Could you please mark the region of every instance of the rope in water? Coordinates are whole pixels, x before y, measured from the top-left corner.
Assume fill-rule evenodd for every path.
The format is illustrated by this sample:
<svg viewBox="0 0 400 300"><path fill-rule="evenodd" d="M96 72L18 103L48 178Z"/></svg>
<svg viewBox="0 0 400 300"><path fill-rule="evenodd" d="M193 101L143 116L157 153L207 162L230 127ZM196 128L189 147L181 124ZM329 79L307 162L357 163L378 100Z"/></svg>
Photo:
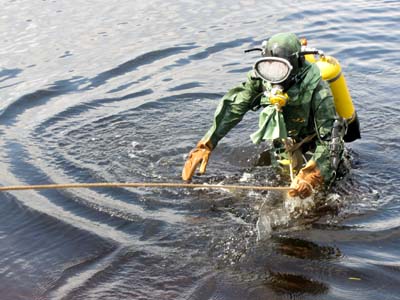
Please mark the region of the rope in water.
<svg viewBox="0 0 400 300"><path fill-rule="evenodd" d="M116 188L129 187L136 188L140 187L151 188L197 188L216 189L239 190L239 189L246 190L265 190L269 191L273 190L278 191L288 191L293 188L287 187L256 186L234 185L211 185L203 184L181 183L111 183L101 182L99 183L82 183L60 184L29 185L23 186L1 186L0 191L30 190L43 189L58 189L81 188L98 188L102 187L111 188Z"/></svg>

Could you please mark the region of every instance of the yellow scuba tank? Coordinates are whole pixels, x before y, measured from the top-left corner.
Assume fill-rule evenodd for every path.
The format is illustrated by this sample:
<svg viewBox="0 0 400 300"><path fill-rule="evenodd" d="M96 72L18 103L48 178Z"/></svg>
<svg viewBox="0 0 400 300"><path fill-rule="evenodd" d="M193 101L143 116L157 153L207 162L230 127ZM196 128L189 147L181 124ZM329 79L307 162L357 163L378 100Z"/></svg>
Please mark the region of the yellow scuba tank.
<svg viewBox="0 0 400 300"><path fill-rule="evenodd" d="M322 56L314 63L320 68L321 74L322 79L328 82L330 86L333 96L337 113L340 116L347 120L348 123L350 123L354 120L355 116L355 109L352 100L351 96L347 87L346 81L342 72L341 71L341 67L338 61L334 57L330 56Z"/></svg>
<svg viewBox="0 0 400 300"><path fill-rule="evenodd" d="M301 43L305 52L312 50L309 52L318 52L320 57L317 57L313 54L308 54L304 55L306 60L311 63L315 63L320 69L322 79L328 82L333 96L336 110L339 116L345 119L348 125L348 130L344 138L345 142L350 142L361 137L360 135L359 124L356 111L342 71L338 60L331 56L324 55L323 52L316 49L307 49L307 39L302 39Z"/></svg>

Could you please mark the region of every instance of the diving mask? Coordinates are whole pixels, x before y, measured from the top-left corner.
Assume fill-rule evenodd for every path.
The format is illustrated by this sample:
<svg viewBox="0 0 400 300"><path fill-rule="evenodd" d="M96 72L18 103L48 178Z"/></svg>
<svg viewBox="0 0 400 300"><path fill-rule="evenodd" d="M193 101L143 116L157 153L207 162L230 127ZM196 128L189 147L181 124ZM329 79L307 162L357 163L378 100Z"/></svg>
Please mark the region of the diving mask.
<svg viewBox="0 0 400 300"><path fill-rule="evenodd" d="M278 57L274 57L265 57L260 59L256 62L254 66L254 70L257 75L264 80L269 82L272 84L278 84L284 82L289 76L293 68L289 61L283 58Z"/></svg>

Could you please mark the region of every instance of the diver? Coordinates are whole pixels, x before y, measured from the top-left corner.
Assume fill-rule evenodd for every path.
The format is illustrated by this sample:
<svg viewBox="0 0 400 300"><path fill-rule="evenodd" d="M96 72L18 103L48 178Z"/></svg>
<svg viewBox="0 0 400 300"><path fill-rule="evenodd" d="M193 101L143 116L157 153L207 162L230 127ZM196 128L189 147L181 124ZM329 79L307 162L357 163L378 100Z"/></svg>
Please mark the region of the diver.
<svg viewBox="0 0 400 300"><path fill-rule="evenodd" d="M241 121L246 112L261 109L259 116L259 129L250 136L254 144L264 141L271 141L273 163L288 166L292 180L289 196L304 198L309 197L316 190L329 189L336 177L338 169L343 160L344 146L344 141L352 141L360 137L358 120L355 112L350 119L338 115L331 89L328 82L322 79L320 69L316 64L304 59L307 54L319 52L306 52L301 40L294 33L279 33L264 41L261 48L251 49L262 51L262 58L255 63L253 70L249 71L247 75L247 81L228 91L221 100L216 110L212 126L189 154L182 172L182 180L190 180L199 165L199 173L204 174L211 153L221 139L236 125Z"/></svg>

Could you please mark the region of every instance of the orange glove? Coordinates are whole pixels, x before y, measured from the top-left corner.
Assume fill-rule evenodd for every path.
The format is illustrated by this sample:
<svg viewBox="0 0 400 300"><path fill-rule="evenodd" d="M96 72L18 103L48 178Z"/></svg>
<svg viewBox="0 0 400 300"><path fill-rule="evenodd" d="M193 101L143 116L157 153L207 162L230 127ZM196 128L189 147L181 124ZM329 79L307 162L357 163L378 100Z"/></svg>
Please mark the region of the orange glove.
<svg viewBox="0 0 400 300"><path fill-rule="evenodd" d="M299 196L301 199L308 197L312 194L312 190L323 183L323 178L319 170L315 161L311 160L302 168L290 186L295 189L289 191L288 194L291 197Z"/></svg>
<svg viewBox="0 0 400 300"><path fill-rule="evenodd" d="M182 171L182 179L186 181L191 179L195 171L199 164L201 164L199 171L200 175L205 173L207 164L213 147L212 146L210 141L204 142L206 141L200 141L197 145L189 154Z"/></svg>

